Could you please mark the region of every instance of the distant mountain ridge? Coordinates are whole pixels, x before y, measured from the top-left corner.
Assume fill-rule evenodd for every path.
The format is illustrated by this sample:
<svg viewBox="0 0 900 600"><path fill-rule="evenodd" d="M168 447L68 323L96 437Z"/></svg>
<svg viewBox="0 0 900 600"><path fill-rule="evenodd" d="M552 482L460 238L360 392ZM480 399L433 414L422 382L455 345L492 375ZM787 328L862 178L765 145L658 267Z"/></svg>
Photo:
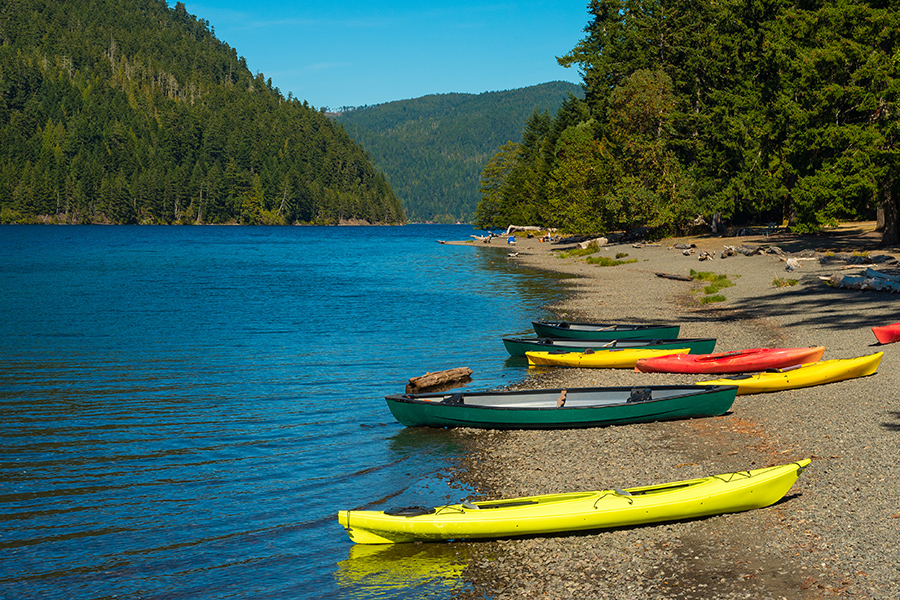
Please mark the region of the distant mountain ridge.
<svg viewBox="0 0 900 600"><path fill-rule="evenodd" d="M334 118L367 152L378 170L385 173L395 193L403 203L407 218L413 221L436 221L440 222L471 221L480 198L480 174L487 162L507 141L520 141L526 120L536 111L554 114L569 94L583 98L581 87L568 82L557 81L518 89L478 94L449 93L362 107L338 114Z"/></svg>

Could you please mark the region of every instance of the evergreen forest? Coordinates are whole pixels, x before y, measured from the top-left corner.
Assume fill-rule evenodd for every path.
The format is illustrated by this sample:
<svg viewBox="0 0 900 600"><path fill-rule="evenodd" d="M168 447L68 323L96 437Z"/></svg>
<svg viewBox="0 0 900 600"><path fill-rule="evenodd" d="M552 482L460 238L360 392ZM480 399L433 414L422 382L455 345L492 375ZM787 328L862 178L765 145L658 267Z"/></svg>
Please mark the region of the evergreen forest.
<svg viewBox="0 0 900 600"><path fill-rule="evenodd" d="M519 89L478 94L441 94L346 110L335 118L364 147L378 169L386 174L393 189L403 203L407 217L413 221L471 222L480 199L479 182L481 171L499 146L512 140L520 140L523 128L531 114L554 114L569 95L584 97L579 85L558 81Z"/></svg>
<svg viewBox="0 0 900 600"><path fill-rule="evenodd" d="M574 232L595 233L646 227L660 235L688 230L701 217L712 224L716 215L728 223L778 223L800 233L814 232L842 220L879 219L885 244L900 244L900 17L900 7L893 0L732 0L725 2L590 0L585 36L567 55L557 58L562 66L578 68L583 80L585 99L569 98L554 115L535 114L528 120L520 140L499 146L482 173L476 224L484 228L521 224L551 226Z"/></svg>
<svg viewBox="0 0 900 600"><path fill-rule="evenodd" d="M401 205L384 176L377 172L364 152L339 125L303 101L284 94L260 73L252 74L234 49L217 39L209 22L189 14L180 1L171 9L164 0L3 0L0 10L0 223L282 224L305 223L332 224L354 219L377 223L399 223L405 220Z"/></svg>

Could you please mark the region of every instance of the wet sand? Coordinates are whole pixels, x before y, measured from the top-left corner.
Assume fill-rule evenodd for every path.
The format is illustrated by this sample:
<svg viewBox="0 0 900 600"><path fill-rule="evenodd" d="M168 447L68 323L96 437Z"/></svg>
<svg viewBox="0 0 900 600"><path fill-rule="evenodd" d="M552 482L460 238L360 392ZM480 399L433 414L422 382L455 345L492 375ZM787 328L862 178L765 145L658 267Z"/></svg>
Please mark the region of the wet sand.
<svg viewBox="0 0 900 600"><path fill-rule="evenodd" d="M454 430L451 434L471 450L455 476L479 490L481 499L592 489L620 488L680 480L813 458L812 463L782 502L764 509L686 522L540 538L470 543L467 576L473 585L461 598L704 598L805 599L838 597L900 599L900 488L896 476L900 462L900 344L879 346L870 327L900 321L900 297L891 293L830 288L819 277L861 271L853 251L877 257L879 269L896 273L898 249L877 249L878 236L865 223L820 236L704 237L663 241L658 245L635 247L630 243L606 246L599 254L611 257L621 253L638 262L609 267L586 264L583 258L560 258L562 246L519 237L514 247L497 237L491 243L504 258L528 267L567 273L565 300L548 308L562 320L602 322L680 323L682 337L716 337L716 352L758 347L826 346L824 359L853 357L885 351L878 373L870 377L803 389L738 397L729 414L715 418L563 431ZM632 370L534 369L518 387L565 387L694 383L710 376L636 373ZM726 301L701 305L703 283L658 277L657 273L687 275L693 270L727 275L734 285L721 291ZM725 246L779 245L788 255L720 256ZM786 256L804 258L795 272L785 272ZM778 278L799 280L795 286L775 287ZM674 244L695 244L694 253L686 255ZM703 249L716 254L712 260L697 260Z"/></svg>

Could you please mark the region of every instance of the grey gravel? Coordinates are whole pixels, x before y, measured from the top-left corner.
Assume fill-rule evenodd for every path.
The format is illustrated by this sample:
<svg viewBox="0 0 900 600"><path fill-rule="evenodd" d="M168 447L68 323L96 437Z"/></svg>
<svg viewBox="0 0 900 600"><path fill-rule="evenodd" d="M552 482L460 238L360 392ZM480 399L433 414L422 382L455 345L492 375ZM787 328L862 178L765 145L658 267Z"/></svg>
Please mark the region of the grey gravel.
<svg viewBox="0 0 900 600"><path fill-rule="evenodd" d="M837 597L900 599L900 487L895 476L900 465L900 344L878 346L870 327L900 321L900 298L889 293L832 289L819 280L853 263L878 237L859 229L841 234L821 237L695 238L634 247L630 244L607 247L600 254L626 253L638 262L614 267L589 266L581 259L559 257L553 246L530 239L517 241L516 264L578 275L561 283L569 293L565 300L549 308L562 319L605 322L679 322L682 337L716 337L718 351L770 346L826 346L824 359L855 357L884 350L878 374L865 378L791 391L738 397L729 415L715 418L563 431L502 431L462 429L450 433L470 450L455 477L478 490L482 499L651 484L790 462L807 457L814 460L782 502L765 509L698 520L616 530L536 538L467 543L469 587L459 598L616 598L698 598L808 599ZM645 374L627 370L535 369L520 387L568 387L696 382L709 376ZM657 272L687 275L692 270L727 274L735 285L722 291L726 302L700 305L702 284L657 277ZM785 252L734 256L701 261L675 248L675 243L688 243L717 256L725 245L776 246ZM896 264L897 248L869 252L888 266ZM797 286L774 287L775 278L799 279ZM784 271L788 257L803 258L794 272Z"/></svg>

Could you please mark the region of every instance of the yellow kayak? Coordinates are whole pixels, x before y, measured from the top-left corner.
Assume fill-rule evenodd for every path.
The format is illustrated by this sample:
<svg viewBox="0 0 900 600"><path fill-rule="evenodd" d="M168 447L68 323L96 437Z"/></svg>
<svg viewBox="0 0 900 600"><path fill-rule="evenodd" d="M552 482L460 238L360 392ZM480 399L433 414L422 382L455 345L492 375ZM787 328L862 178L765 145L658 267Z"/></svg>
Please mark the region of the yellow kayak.
<svg viewBox="0 0 900 600"><path fill-rule="evenodd" d="M543 495L502 500L447 505L428 509L413 507L384 511L339 511L338 520L353 541L362 544L377 544L536 535L571 531L630 526L744 511L769 506L784 496L810 461L806 459L789 464L646 487Z"/></svg>
<svg viewBox="0 0 900 600"><path fill-rule="evenodd" d="M698 385L738 385L737 395L743 395L806 387L835 382L875 374L884 352L879 352L869 355L855 358L828 360L751 375L744 375L698 382Z"/></svg>
<svg viewBox="0 0 900 600"><path fill-rule="evenodd" d="M641 348L624 348L620 349L598 350L587 352L534 351L525 353L530 365L539 365L588 368L634 368L638 360L676 354L685 354L689 352L690 348L651 349Z"/></svg>

